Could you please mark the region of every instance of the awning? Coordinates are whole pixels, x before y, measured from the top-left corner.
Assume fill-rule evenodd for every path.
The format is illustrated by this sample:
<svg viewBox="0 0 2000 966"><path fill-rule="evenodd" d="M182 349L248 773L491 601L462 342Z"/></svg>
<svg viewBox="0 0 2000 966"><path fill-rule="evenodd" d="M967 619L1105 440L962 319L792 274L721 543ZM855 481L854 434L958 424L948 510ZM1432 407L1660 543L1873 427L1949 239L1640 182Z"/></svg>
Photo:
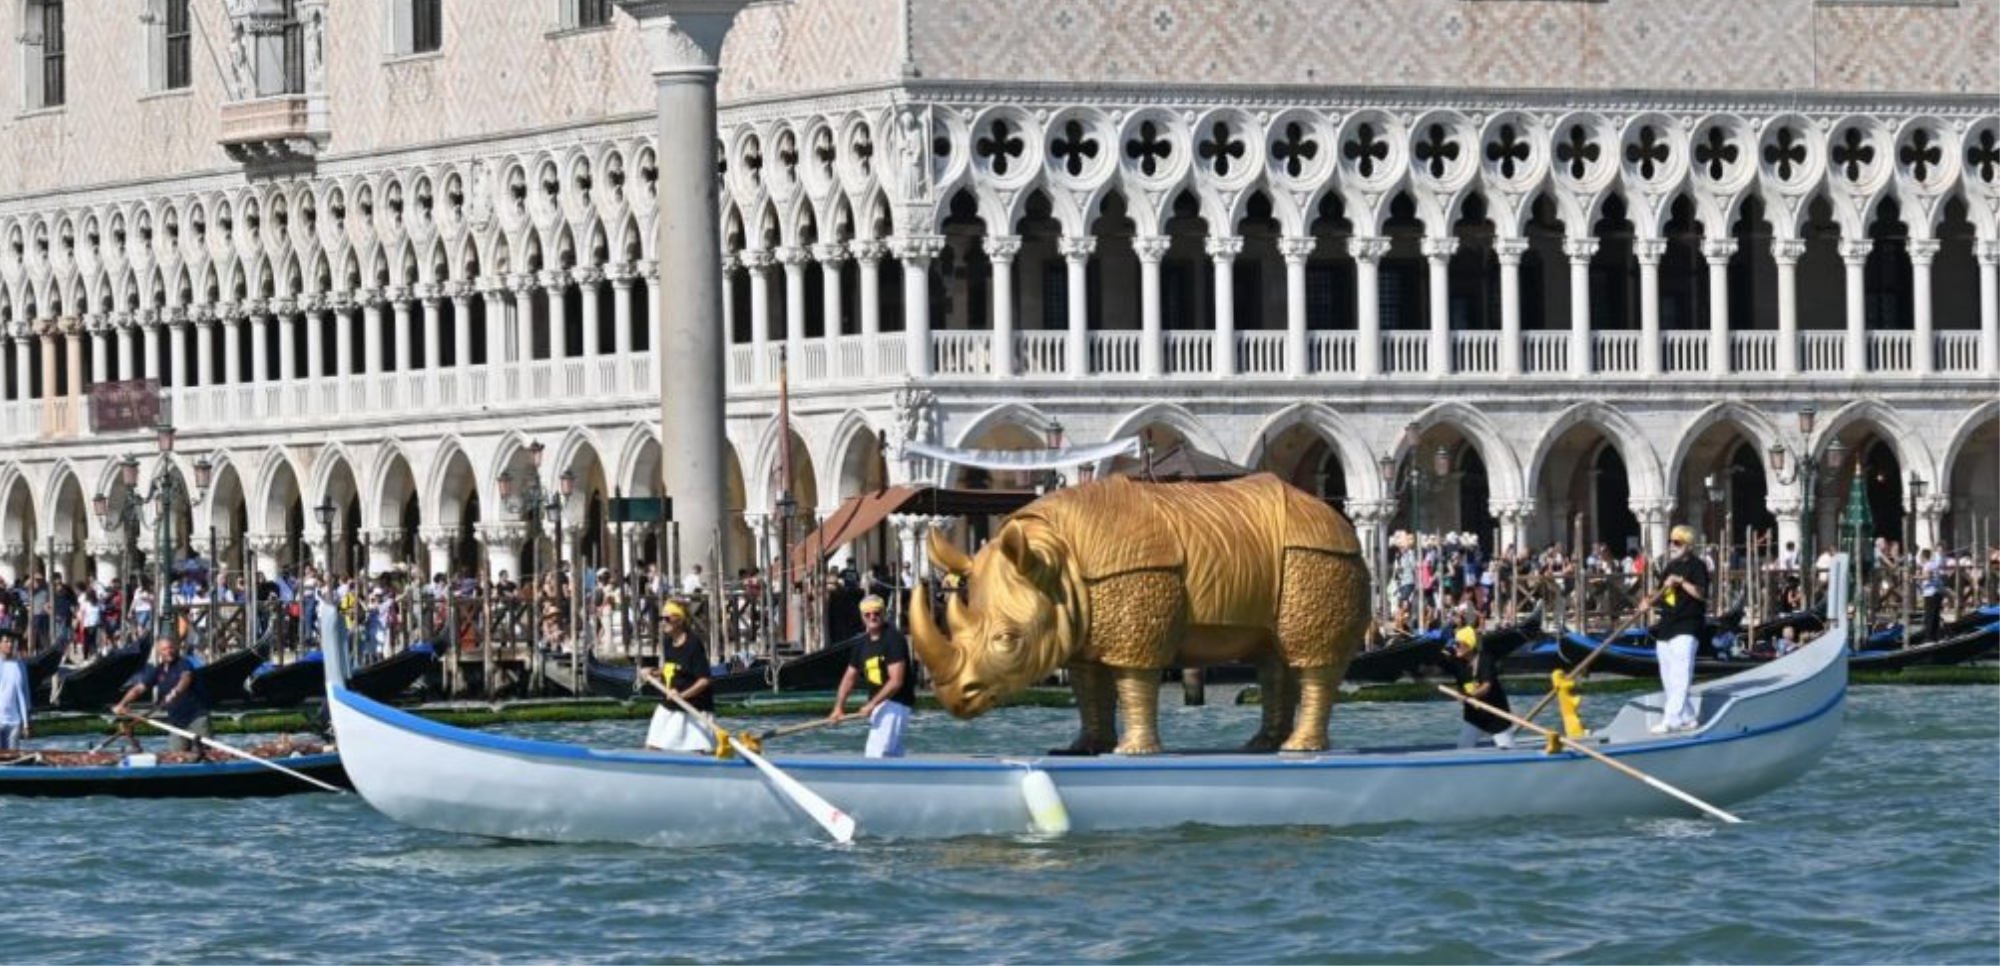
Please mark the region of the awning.
<svg viewBox="0 0 2000 966"><path fill-rule="evenodd" d="M1115 475L1120 474L1163 482L1172 481L1225 481L1250 475L1253 471L1224 459L1200 452L1184 444L1178 444L1165 450L1149 453L1150 459L1120 458L1112 463L1108 473Z"/></svg>
<svg viewBox="0 0 2000 966"><path fill-rule="evenodd" d="M872 531L891 515L901 513L943 516L972 516L1009 514L1032 502L1039 495L1031 491L999 490L959 490L928 486L898 486L849 498L792 549L795 566L808 568L840 548Z"/></svg>

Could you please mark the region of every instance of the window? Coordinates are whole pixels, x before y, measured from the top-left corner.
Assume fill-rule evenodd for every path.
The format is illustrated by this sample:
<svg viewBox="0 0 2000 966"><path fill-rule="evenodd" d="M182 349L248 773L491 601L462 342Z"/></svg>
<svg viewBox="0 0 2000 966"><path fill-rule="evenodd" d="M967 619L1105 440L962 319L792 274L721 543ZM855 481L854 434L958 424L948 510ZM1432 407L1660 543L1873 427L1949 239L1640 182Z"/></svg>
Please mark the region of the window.
<svg viewBox="0 0 2000 966"><path fill-rule="evenodd" d="M440 51L442 44L442 0L413 0L413 27L411 52L416 53Z"/></svg>
<svg viewBox="0 0 2000 966"><path fill-rule="evenodd" d="M185 89L191 87L191 63L190 59L191 23L188 0L166 0L165 45L165 89L174 90Z"/></svg>
<svg viewBox="0 0 2000 966"><path fill-rule="evenodd" d="M303 24L297 13L295 0L285 0L282 36L283 58L283 89L277 93L295 95L305 93L306 89Z"/></svg>
<svg viewBox="0 0 2000 966"><path fill-rule="evenodd" d="M60 107L66 102L64 25L62 0L33 0L29 6L29 22L39 28L39 32L28 39L29 44L39 43L39 57L31 59L28 104L33 108Z"/></svg>
<svg viewBox="0 0 2000 966"><path fill-rule="evenodd" d="M588 28L608 26L611 19L612 7L611 0L569 0L574 10L574 28Z"/></svg>

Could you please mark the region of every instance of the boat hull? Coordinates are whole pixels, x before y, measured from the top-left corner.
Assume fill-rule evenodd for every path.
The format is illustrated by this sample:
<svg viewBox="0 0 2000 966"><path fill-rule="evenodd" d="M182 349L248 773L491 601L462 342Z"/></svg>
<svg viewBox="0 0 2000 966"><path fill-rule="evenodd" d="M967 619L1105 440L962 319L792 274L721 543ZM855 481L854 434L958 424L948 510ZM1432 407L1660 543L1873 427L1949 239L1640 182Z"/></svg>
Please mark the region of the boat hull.
<svg viewBox="0 0 2000 966"><path fill-rule="evenodd" d="M229 798L278 796L321 791L308 783L255 762L232 759L196 764L164 764L146 767L101 766L61 767L10 765L0 768L0 795L68 798L98 795L137 798ZM276 759L285 767L343 788L352 788L336 752Z"/></svg>

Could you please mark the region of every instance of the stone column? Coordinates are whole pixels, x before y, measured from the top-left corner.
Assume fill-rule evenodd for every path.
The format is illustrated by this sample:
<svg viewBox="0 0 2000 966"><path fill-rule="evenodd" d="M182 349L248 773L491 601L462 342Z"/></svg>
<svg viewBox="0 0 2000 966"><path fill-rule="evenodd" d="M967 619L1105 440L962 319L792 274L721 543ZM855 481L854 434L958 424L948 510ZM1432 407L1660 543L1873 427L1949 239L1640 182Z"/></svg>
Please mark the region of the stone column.
<svg viewBox="0 0 2000 966"><path fill-rule="evenodd" d="M929 279L928 272L932 260L943 251L944 237L932 235L907 235L892 240L891 245L903 268L906 368L910 377L928 377L933 372L932 359Z"/></svg>
<svg viewBox="0 0 2000 966"><path fill-rule="evenodd" d="M471 365L472 353L472 328L470 314L472 295L470 287L463 282L453 282L445 285L445 293L451 300L454 308L453 349L453 368L462 370ZM434 356L430 361L434 367L439 362Z"/></svg>
<svg viewBox="0 0 2000 966"><path fill-rule="evenodd" d="M653 294L659 291L660 275L658 261L642 259L636 263L636 270L640 279L646 284L649 297L646 305L647 325L649 331L657 333L661 331L661 299ZM656 338L648 342L650 346L658 346L660 341ZM655 360L657 372L657 354ZM722 344L726 345L726 338Z"/></svg>
<svg viewBox="0 0 2000 966"><path fill-rule="evenodd" d="M221 384L235 386L242 383L241 356L242 334L244 318L235 306L231 311L220 319L221 335L222 374Z"/></svg>
<svg viewBox="0 0 2000 966"><path fill-rule="evenodd" d="M382 309L384 302L384 293L378 290L362 292L363 357L364 375L377 375L385 371L384 347L382 343Z"/></svg>
<svg viewBox="0 0 2000 966"><path fill-rule="evenodd" d="M379 573L392 568L395 564L405 562L399 558L399 533L395 528L365 528L361 534L363 542L367 549L368 557L367 564L369 573Z"/></svg>
<svg viewBox="0 0 2000 966"><path fill-rule="evenodd" d="M106 587L115 586L122 573L121 561L123 548L121 539L114 534L92 538L87 545L87 549L94 563L94 575L99 584Z"/></svg>
<svg viewBox="0 0 2000 966"><path fill-rule="evenodd" d="M1772 254L1776 267L1778 322L1776 357L1777 374L1781 376L1794 376L1799 374L1799 336L1797 306L1796 267L1805 252L1806 244L1801 238L1779 238L1772 241Z"/></svg>
<svg viewBox="0 0 2000 966"><path fill-rule="evenodd" d="M1570 266L1570 299L1571 325L1569 366L1571 375L1582 378L1592 372L1590 295L1589 274L1591 261L1599 249L1599 241L1594 238L1569 237L1564 240L1563 249Z"/></svg>
<svg viewBox="0 0 2000 966"><path fill-rule="evenodd" d="M1283 236L1278 241L1278 251L1285 263L1287 322L1285 352L1285 371L1290 378L1302 378L1310 373L1308 340L1309 320L1307 314L1307 261L1316 247L1317 239L1312 236Z"/></svg>
<svg viewBox="0 0 2000 966"><path fill-rule="evenodd" d="M433 284L419 285L415 293L422 307L421 358L421 367L427 370L434 370L439 367L441 358L442 321L441 308L443 296L439 287ZM460 320L455 328L464 328Z"/></svg>
<svg viewBox="0 0 2000 966"><path fill-rule="evenodd" d="M1844 368L1849 375L1859 376L1867 371L1867 332L1865 302L1865 265L1873 247L1873 241L1842 239L1839 249L1845 268L1846 320Z"/></svg>
<svg viewBox="0 0 2000 966"><path fill-rule="evenodd" d="M1429 343L1429 373L1435 377L1445 377L1454 372L1449 311L1449 262L1460 246L1457 238L1427 237L1422 240L1422 251L1428 261Z"/></svg>
<svg viewBox="0 0 2000 966"><path fill-rule="evenodd" d="M897 538L898 558L901 564L901 572L905 574L913 574L918 572L917 568L926 560L927 555L919 552L918 545L918 538L923 529L921 516L896 514L889 518Z"/></svg>
<svg viewBox="0 0 2000 966"><path fill-rule="evenodd" d="M116 336L118 344L116 378L120 381L128 381L135 378L137 347L139 343L138 327L141 322L128 314L117 321L116 328Z"/></svg>
<svg viewBox="0 0 2000 966"><path fill-rule="evenodd" d="M187 333L190 327L202 329L202 323L195 319L183 317L169 321L166 330L168 341L166 356L166 365L171 384L177 391L187 387L189 371L187 345ZM17 358L20 362L19 373L23 390L19 398L26 398L26 353L18 353ZM198 343L202 340L197 336Z"/></svg>
<svg viewBox="0 0 2000 966"><path fill-rule="evenodd" d="M550 268L540 273L539 280L546 294L548 306L548 327L551 360L559 362L575 354L576 346L570 344L567 325L565 292L570 283L569 272Z"/></svg>
<svg viewBox="0 0 2000 966"><path fill-rule="evenodd" d="M1659 268L1667 246L1666 240L1658 238L1634 239L1633 249L1639 268L1641 332L1638 348L1638 360L1639 374L1644 377L1654 377L1662 374L1659 281Z"/></svg>
<svg viewBox="0 0 2000 966"><path fill-rule="evenodd" d="M1930 238L1912 238L1906 243L1912 266L1912 292L1913 324L1910 370L1914 375L1929 375L1935 372L1935 342L1931 268L1942 243Z"/></svg>
<svg viewBox="0 0 2000 966"><path fill-rule="evenodd" d="M864 365L868 375L877 374L878 357L875 348L880 332L880 264L887 254L887 244L878 240L857 240L850 245L858 266L860 330L864 346Z"/></svg>
<svg viewBox="0 0 2000 966"><path fill-rule="evenodd" d="M355 372L352 331L355 323L356 309L351 301L342 300L336 304L334 313L335 325L335 375L341 378L351 377Z"/></svg>
<svg viewBox="0 0 2000 966"><path fill-rule="evenodd" d="M510 361L524 369L533 362L534 309L533 304L536 280L532 273L523 272L510 275L508 279L509 288L514 297L514 350Z"/></svg>
<svg viewBox="0 0 2000 966"><path fill-rule="evenodd" d="M291 316L299 308L289 300L275 304L272 319L278 334L278 368L274 375L278 380L291 381L299 378L297 367L297 335L295 322Z"/></svg>
<svg viewBox="0 0 2000 966"><path fill-rule="evenodd" d="M998 379L1010 378L1014 375L1015 301L1014 263L1022 246L1021 236L996 235L985 238L984 250L992 267L992 319L991 374Z"/></svg>
<svg viewBox="0 0 2000 966"><path fill-rule="evenodd" d="M1355 262L1356 282L1356 375L1363 379L1382 375L1379 281L1379 262L1389 251L1390 239L1382 236L1354 236L1349 239L1349 253Z"/></svg>
<svg viewBox="0 0 2000 966"><path fill-rule="evenodd" d="M69 319L62 322L59 331L64 342L65 356L65 369L64 378L67 390L66 396L79 397L84 394L83 379L82 332L78 320ZM73 425L61 427L66 431L73 428ZM73 411L72 419L77 418Z"/></svg>
<svg viewBox="0 0 2000 966"><path fill-rule="evenodd" d="M718 182L716 162L718 54L728 30L747 0L616 0L637 21L651 60L658 110L656 187L660 210L655 219L659 276L674 281L671 300L654 283L649 290L659 313L652 344L660 369L664 452L675 456L664 463L666 491L673 498L687 559L722 559L716 575L731 572L722 535L730 522L726 506L724 401L727 360L721 318Z"/></svg>
<svg viewBox="0 0 2000 966"><path fill-rule="evenodd" d="M580 292L582 324L581 354L586 358L594 358L602 353L601 345L599 291L605 274L597 268L580 267L572 270L572 277Z"/></svg>
<svg viewBox="0 0 2000 966"><path fill-rule="evenodd" d="M769 354L769 272L774 260L772 252L750 248L740 253L740 259L749 277L750 296L751 362L751 384L762 385L771 378L772 366L767 360Z"/></svg>
<svg viewBox="0 0 2000 966"><path fill-rule="evenodd" d="M1522 374L1522 331L1520 285L1520 266L1529 244L1524 238L1508 237L1495 239L1494 250L1499 266L1501 296L1501 374L1510 376Z"/></svg>
<svg viewBox="0 0 2000 966"><path fill-rule="evenodd" d="M423 527L420 532L420 538L427 555L425 576L444 574L449 578L455 576L451 556L456 534L451 527Z"/></svg>
<svg viewBox="0 0 2000 966"><path fill-rule="evenodd" d="M811 249L811 254L820 267L822 283L822 319L823 339L830 344L842 336L844 301L842 266L848 256L847 246L836 242L815 244ZM829 371L833 371L832 353L829 349Z"/></svg>
<svg viewBox="0 0 2000 966"><path fill-rule="evenodd" d="M1386 581L1384 570L1385 540L1383 524L1393 517L1396 505L1393 500L1373 500L1350 498L1345 504L1345 512L1355 527L1357 539L1372 577L1372 600L1376 610L1385 598L1384 589Z"/></svg>
<svg viewBox="0 0 2000 966"><path fill-rule="evenodd" d="M1151 379L1164 375L1161 279L1160 265L1171 244L1170 236L1136 236L1133 243L1141 274L1141 326L1139 348L1139 370L1142 377Z"/></svg>
<svg viewBox="0 0 2000 966"><path fill-rule="evenodd" d="M86 321L86 330L89 334L91 347L90 384L94 385L110 381L110 340L111 323L102 317L94 317Z"/></svg>
<svg viewBox="0 0 2000 966"><path fill-rule="evenodd" d="M1730 371L1730 333L1728 271L1729 261L1738 251L1738 243L1732 239L1705 239L1702 244L1702 251L1707 263L1709 284L1709 373L1714 376L1726 376Z"/></svg>
<svg viewBox="0 0 2000 966"><path fill-rule="evenodd" d="M1788 543L1796 551L1801 551L1801 536L1802 500L1796 495L1798 487L1794 483L1766 496L1766 507L1774 516L1777 530L1774 556L1782 553ZM1802 561L1802 567L1810 567L1811 561Z"/></svg>
<svg viewBox="0 0 2000 966"><path fill-rule="evenodd" d="M257 384L263 384L271 379L268 362L270 315L251 307L242 320L249 333L251 359L248 381Z"/></svg>
<svg viewBox="0 0 2000 966"><path fill-rule="evenodd" d="M1532 523L1536 512L1536 503L1532 498L1512 501L1489 500L1489 509L1500 523L1496 538L1496 546L1488 549L1496 551L1507 548L1528 549L1528 530Z"/></svg>
<svg viewBox="0 0 2000 966"><path fill-rule="evenodd" d="M1213 359L1210 375L1219 378L1233 377L1236 373L1237 326L1234 311L1234 280L1233 266L1243 247L1243 239L1239 236L1217 236L1206 239L1205 250L1212 260L1215 321Z"/></svg>
<svg viewBox="0 0 2000 966"><path fill-rule="evenodd" d="M245 535L246 545L254 556L254 564L257 573L265 577L273 577L278 574L282 564L280 556L286 545L286 538L284 533L253 532Z"/></svg>
<svg viewBox="0 0 2000 966"><path fill-rule="evenodd" d="M301 306L305 313L306 365L302 378L317 379L326 375L324 344L326 314L323 310L324 300L318 296L308 296Z"/></svg>
<svg viewBox="0 0 2000 966"><path fill-rule="evenodd" d="M1096 247L1097 239L1093 236L1065 236L1060 237L1058 248L1066 262L1067 324L1066 360L1069 378L1083 378L1090 373L1087 267Z"/></svg>
<svg viewBox="0 0 2000 966"><path fill-rule="evenodd" d="M509 327L507 292L504 279L487 277L479 280L478 289L484 301L486 345L485 350L485 365L490 368L501 366L507 362L506 346Z"/></svg>
<svg viewBox="0 0 2000 966"><path fill-rule="evenodd" d="M191 360L183 353L177 353L177 376L185 374L192 377L186 382L176 379L176 386L191 385L209 386L215 383L216 336L217 320L212 316L204 316L193 319L195 335L195 356ZM225 366L225 381L230 370Z"/></svg>
<svg viewBox="0 0 2000 966"><path fill-rule="evenodd" d="M8 541L0 544L0 579L4 579L10 586L17 583L23 578L28 556L26 544L19 541Z"/></svg>
<svg viewBox="0 0 2000 966"><path fill-rule="evenodd" d="M1631 500L1631 509L1640 522L1644 536L1647 555L1657 557L1667 552L1673 511L1676 503L1672 498L1635 498Z"/></svg>
<svg viewBox="0 0 2000 966"><path fill-rule="evenodd" d="M2000 239L1982 239L1975 242L1975 255L1978 262L1980 311L1979 370L1987 375L2000 375Z"/></svg>
<svg viewBox="0 0 2000 966"><path fill-rule="evenodd" d="M723 339L725 346L733 345L734 336L740 316L741 309L737 304L734 281L738 273L743 270L742 260L736 254L728 254L722 259L721 268L723 278L720 287ZM657 305L657 300L648 300Z"/></svg>
<svg viewBox="0 0 2000 966"><path fill-rule="evenodd" d="M632 311L634 276L630 266L612 266L606 274L613 290L613 353L621 360L633 353L634 338ZM626 387L630 390L639 387Z"/></svg>
<svg viewBox="0 0 2000 966"><path fill-rule="evenodd" d="M775 258L782 267L786 293L785 342L787 355L795 366L802 360L807 317L806 273L810 260L810 253L801 246L785 246L776 250Z"/></svg>
<svg viewBox="0 0 2000 966"><path fill-rule="evenodd" d="M1941 528L1942 516L1950 510L1951 498L1948 494L1928 493L1916 504L1913 536L1914 546L1909 549L1913 552L1921 548L1937 548L1947 539Z"/></svg>
<svg viewBox="0 0 2000 966"><path fill-rule="evenodd" d="M476 525L476 533L485 551L487 573L496 582L503 573L516 580L521 578L520 551L527 534L525 525L516 520L500 523L481 523Z"/></svg>

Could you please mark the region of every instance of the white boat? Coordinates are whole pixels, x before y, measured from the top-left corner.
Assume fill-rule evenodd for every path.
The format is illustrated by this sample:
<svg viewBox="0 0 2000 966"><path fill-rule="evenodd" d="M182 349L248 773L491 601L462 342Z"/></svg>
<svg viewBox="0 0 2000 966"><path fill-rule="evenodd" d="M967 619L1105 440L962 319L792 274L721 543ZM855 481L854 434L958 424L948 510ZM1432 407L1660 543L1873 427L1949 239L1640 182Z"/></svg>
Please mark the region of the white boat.
<svg viewBox="0 0 2000 966"><path fill-rule="evenodd" d="M1505 815L1693 815L1695 809L1575 751L1547 754L1539 747L1461 750L1433 747L1288 754L1164 754L1151 756L925 755L879 761L840 755L776 756L770 761L854 819L863 838L921 838L1023 833L1049 828L1050 785L1072 832L1147 829L1193 823L1221 826L1323 826L1488 819ZM330 708L347 772L365 800L393 819L421 828L509 839L679 846L817 839L820 829L774 783L745 761L571 745L449 727L392 708L345 689L343 648L335 647L326 661ZM1659 719L1660 693L1633 698L1590 740L1600 752L1717 805L1745 800L1791 782L1825 754L1841 728L1847 681L1846 628L1838 625L1810 644L1756 669L1696 686L1701 723L1692 731L1657 737L1647 729Z"/></svg>

